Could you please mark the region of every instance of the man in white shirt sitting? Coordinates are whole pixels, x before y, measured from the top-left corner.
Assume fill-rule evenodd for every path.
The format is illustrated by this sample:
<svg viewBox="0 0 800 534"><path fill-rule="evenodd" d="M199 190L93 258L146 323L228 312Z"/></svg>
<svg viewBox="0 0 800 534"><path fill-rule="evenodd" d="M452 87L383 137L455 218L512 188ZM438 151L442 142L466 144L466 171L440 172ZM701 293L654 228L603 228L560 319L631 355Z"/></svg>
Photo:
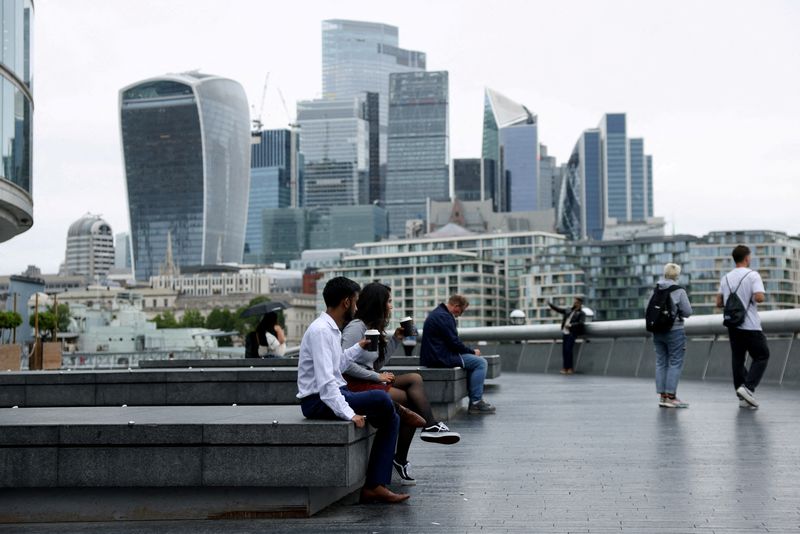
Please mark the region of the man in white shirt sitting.
<svg viewBox="0 0 800 534"><path fill-rule="evenodd" d="M360 429L368 421L377 431L370 454L365 485L361 493L362 502L376 501L390 503L397 503L408 499L411 495L394 493L386 487L391 481L394 456L400 420L390 396L385 390L354 392L348 390L341 373L368 342L365 338L352 347L343 350L341 344L341 329L354 317L360 286L355 282L343 277L337 277L328 281L322 293L327 309L309 327L302 338L298 366L298 396L304 416L311 419L341 419L351 421Z"/></svg>

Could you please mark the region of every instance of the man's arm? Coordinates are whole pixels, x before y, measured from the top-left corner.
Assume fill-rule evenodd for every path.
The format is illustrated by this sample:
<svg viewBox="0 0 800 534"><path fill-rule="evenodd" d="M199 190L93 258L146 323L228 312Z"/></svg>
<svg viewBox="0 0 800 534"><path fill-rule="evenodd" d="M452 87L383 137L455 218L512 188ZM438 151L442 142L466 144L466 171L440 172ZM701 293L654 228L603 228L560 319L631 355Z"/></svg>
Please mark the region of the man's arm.
<svg viewBox="0 0 800 534"><path fill-rule="evenodd" d="M722 308L724 307L724 303L722 294L720 293L719 292L716 296L716 303L715 303L717 308Z"/></svg>
<svg viewBox="0 0 800 534"><path fill-rule="evenodd" d="M552 302L548 302L548 306L553 310L562 315L566 315L566 310L563 308L557 306L553 303Z"/></svg>
<svg viewBox="0 0 800 534"><path fill-rule="evenodd" d="M345 420L352 420L356 414L347 403L338 386L335 377L332 351L336 342L330 342L329 336L320 331L319 334L309 340L314 367L314 376L320 398L334 413L338 417ZM334 348L341 350L338 346Z"/></svg>
<svg viewBox="0 0 800 534"><path fill-rule="evenodd" d="M759 272L754 272L755 276L754 275L755 280L753 282L752 288L753 294L753 298L754 302L759 303L763 303L765 300L765 289L761 278Z"/></svg>
<svg viewBox="0 0 800 534"><path fill-rule="evenodd" d="M450 350L459 354L475 354L475 350L465 345L460 339L457 334L457 329L455 323L455 319L452 319L451 324L441 325L442 336L446 345Z"/></svg>

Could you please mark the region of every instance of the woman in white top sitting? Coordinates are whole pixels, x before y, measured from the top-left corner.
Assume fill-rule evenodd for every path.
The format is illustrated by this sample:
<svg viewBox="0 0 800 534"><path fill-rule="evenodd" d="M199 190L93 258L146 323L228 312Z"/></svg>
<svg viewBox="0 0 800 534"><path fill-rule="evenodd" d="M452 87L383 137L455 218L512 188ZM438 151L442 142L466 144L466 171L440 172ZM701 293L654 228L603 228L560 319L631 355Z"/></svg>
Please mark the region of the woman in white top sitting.
<svg viewBox="0 0 800 534"><path fill-rule="evenodd" d="M386 332L393 307L390 287L383 284L375 282L364 286L359 296L355 318L345 326L342 335L342 347L349 347L363 339L368 328L378 330L381 334L377 351L367 351L363 349L343 373L349 391L363 391L373 389L383 389L389 393L393 401L421 415L425 420L425 427L421 432L421 438L425 441L444 444L452 444L460 441L460 434L450 431L445 424L434 419L430 404L426 395L421 375L417 373L408 373L395 376L392 372L381 372L383 366L387 364L393 353L403 340L403 328L397 328L390 337ZM410 476L407 456L416 428L401 424L394 461L394 465L403 485L413 485L416 481Z"/></svg>
<svg viewBox="0 0 800 534"><path fill-rule="evenodd" d="M282 328L278 323L278 315L274 312L269 312L263 317L256 329L256 333L258 341L258 356L263 358L266 357L283 357L286 350L286 339L285 334Z"/></svg>

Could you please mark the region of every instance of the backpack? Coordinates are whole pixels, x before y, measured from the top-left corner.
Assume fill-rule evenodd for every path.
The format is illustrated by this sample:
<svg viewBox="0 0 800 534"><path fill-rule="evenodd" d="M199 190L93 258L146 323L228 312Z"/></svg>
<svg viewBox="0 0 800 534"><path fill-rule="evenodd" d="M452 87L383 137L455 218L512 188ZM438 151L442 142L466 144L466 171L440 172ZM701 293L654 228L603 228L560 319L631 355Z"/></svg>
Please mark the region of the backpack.
<svg viewBox="0 0 800 534"><path fill-rule="evenodd" d="M670 331L678 315L673 312L673 303L670 294L677 289L682 289L682 287L676 284L665 288L659 288L657 285L645 311L646 331L654 333L664 333Z"/></svg>
<svg viewBox="0 0 800 534"><path fill-rule="evenodd" d="M745 321L747 310L749 306L745 306L737 294L738 290L742 283L753 271L752 270L742 277L735 290L731 291L731 287L726 274L725 280L730 292L730 294L724 306L723 313L723 325L729 328L734 328L740 326Z"/></svg>

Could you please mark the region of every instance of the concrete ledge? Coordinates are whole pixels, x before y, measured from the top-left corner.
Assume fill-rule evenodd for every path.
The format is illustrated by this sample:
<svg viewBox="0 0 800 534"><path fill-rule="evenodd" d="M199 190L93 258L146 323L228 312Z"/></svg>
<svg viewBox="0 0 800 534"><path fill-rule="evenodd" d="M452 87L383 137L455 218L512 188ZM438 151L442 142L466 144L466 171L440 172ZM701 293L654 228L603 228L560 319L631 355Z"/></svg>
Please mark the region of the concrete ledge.
<svg viewBox="0 0 800 534"><path fill-rule="evenodd" d="M487 355L482 355L487 361L487 379L491 379L498 378L501 374L501 356L498 354L489 354ZM420 358L417 356L405 357L407 356L392 356L389 362L389 366L415 366L420 367Z"/></svg>
<svg viewBox="0 0 800 534"><path fill-rule="evenodd" d="M3 503L0 522L91 521L122 519L185 519L234 516L242 513L309 515L359 489L365 479L371 429L359 429L346 421L312 421L304 419L296 406L221 407L127 407L0 409L0 466L0 498ZM37 488L30 496L19 488Z"/></svg>
<svg viewBox="0 0 800 534"><path fill-rule="evenodd" d="M210 359L183 359L161 360L143 360L138 363L139 368L145 368L149 369L160 368L221 368L278 367L297 367L298 362L298 358L248 358L226 359Z"/></svg>
<svg viewBox="0 0 800 534"><path fill-rule="evenodd" d="M297 405L297 367L284 367L268 368L254 368L134 369L127 371L106 370L102 371L36 371L0 373L0 407L53 407L146 406L251 405ZM437 417L444 419L452 417L461 407L461 400L467 396L466 373L463 369L437 369L408 366L386 368L396 373L419 372L423 377L427 394Z"/></svg>

